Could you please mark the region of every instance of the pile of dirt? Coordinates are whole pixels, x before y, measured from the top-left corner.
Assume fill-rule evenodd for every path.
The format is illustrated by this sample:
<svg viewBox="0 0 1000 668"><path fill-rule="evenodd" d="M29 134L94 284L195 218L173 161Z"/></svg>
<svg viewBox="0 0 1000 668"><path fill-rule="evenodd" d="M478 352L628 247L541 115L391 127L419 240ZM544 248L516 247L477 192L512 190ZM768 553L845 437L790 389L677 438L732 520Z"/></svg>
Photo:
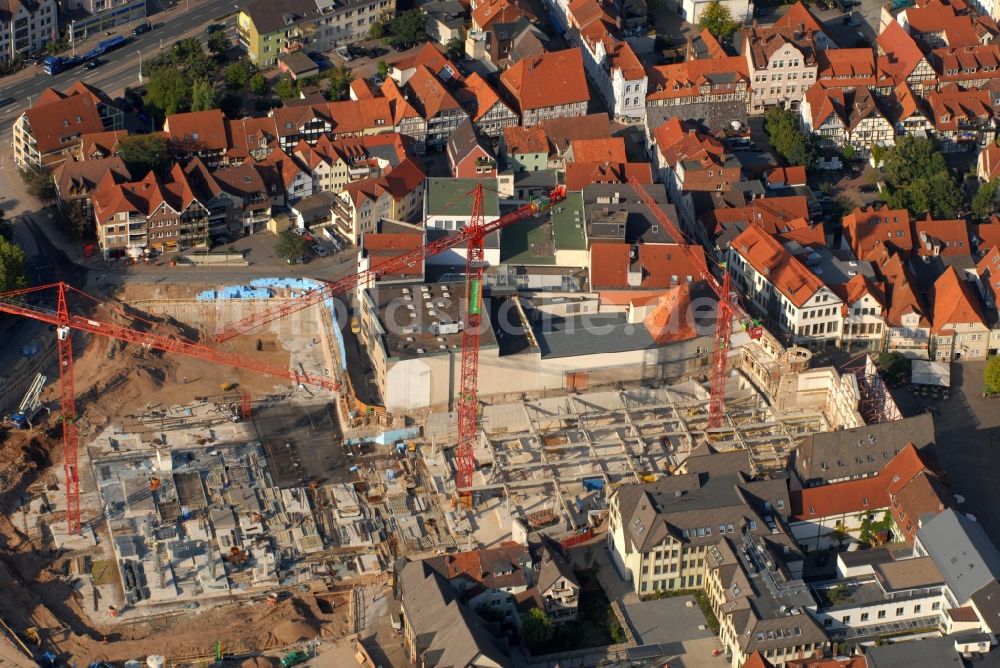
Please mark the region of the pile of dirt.
<svg viewBox="0 0 1000 668"><path fill-rule="evenodd" d="M276 624L271 633L277 642L287 645L306 640L311 640L315 638L319 635L316 625L311 622L300 619L287 619Z"/></svg>
<svg viewBox="0 0 1000 668"><path fill-rule="evenodd" d="M240 664L240 668L275 668L280 664L275 660L268 657L259 656L247 659Z"/></svg>

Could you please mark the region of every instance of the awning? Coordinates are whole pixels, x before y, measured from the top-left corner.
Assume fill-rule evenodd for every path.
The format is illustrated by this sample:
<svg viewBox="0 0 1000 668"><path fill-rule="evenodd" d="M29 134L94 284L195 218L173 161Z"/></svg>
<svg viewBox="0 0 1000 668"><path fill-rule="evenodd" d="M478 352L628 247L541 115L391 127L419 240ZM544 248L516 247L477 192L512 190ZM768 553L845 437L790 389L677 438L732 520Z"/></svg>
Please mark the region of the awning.
<svg viewBox="0 0 1000 668"><path fill-rule="evenodd" d="M913 384L924 385L932 385L946 387L950 387L950 364L946 362L929 361L919 360L913 360L911 380Z"/></svg>

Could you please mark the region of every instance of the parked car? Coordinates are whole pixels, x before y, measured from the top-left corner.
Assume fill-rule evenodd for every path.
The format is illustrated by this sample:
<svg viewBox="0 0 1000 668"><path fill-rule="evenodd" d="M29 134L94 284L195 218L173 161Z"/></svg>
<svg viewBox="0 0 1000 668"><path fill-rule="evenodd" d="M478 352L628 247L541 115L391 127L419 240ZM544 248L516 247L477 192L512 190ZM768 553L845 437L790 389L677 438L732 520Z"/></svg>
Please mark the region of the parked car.
<svg viewBox="0 0 1000 668"><path fill-rule="evenodd" d="M321 244L314 244L311 248L316 255L320 257L325 257L329 255L329 251Z"/></svg>
<svg viewBox="0 0 1000 668"><path fill-rule="evenodd" d="M133 36L138 36L146 33L152 30L152 26L149 22L145 22L135 27L132 31Z"/></svg>
<svg viewBox="0 0 1000 668"><path fill-rule="evenodd" d="M877 191L877 187L873 184L863 184L859 189L861 193L873 193Z"/></svg>
<svg viewBox="0 0 1000 668"><path fill-rule="evenodd" d="M388 49L381 47L376 46L368 49L367 52L367 56L370 58L376 58L384 55L388 53Z"/></svg>
<svg viewBox="0 0 1000 668"><path fill-rule="evenodd" d="M222 24L212 23L214 24L209 24L206 28L205 32L209 35L215 32L221 31L225 30L226 26Z"/></svg>
<svg viewBox="0 0 1000 668"><path fill-rule="evenodd" d="M392 44L392 49L395 51L400 52L404 51L410 48L410 45L405 43Z"/></svg>
<svg viewBox="0 0 1000 668"><path fill-rule="evenodd" d="M349 62L354 59L346 47L340 47L335 50L336 54L342 58L345 62Z"/></svg>

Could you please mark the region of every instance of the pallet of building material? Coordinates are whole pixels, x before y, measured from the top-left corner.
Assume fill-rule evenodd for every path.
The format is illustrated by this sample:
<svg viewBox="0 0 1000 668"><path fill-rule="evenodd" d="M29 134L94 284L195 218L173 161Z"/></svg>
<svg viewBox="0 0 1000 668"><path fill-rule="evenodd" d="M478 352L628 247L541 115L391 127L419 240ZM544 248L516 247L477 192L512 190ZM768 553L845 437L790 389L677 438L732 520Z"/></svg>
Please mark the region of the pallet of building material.
<svg viewBox="0 0 1000 668"><path fill-rule="evenodd" d="M557 517L554 511L547 509L529 513L527 517L529 524L532 528L538 528L546 526L556 522Z"/></svg>

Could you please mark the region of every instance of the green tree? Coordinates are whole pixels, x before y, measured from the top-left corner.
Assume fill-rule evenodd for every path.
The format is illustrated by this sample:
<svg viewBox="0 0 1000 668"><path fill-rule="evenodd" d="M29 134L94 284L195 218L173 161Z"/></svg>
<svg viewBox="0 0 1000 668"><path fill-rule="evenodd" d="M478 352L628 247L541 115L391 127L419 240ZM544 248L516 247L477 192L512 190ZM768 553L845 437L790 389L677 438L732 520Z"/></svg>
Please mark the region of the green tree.
<svg viewBox="0 0 1000 668"><path fill-rule="evenodd" d="M275 246L275 253L280 257L287 260L299 257L303 255L307 252L307 243L303 238L289 229L279 234Z"/></svg>
<svg viewBox="0 0 1000 668"><path fill-rule="evenodd" d="M28 287L27 258L22 248L4 237L0 237L0 291L8 291L22 289Z"/></svg>
<svg viewBox="0 0 1000 668"><path fill-rule="evenodd" d="M255 73L255 68L248 61L240 60L229 66L226 70L225 75L227 86L231 89L237 91L241 91L245 90L252 77Z"/></svg>
<svg viewBox="0 0 1000 668"><path fill-rule="evenodd" d="M378 63L377 70L379 75L383 80L388 78L390 69L389 63L381 59Z"/></svg>
<svg viewBox="0 0 1000 668"><path fill-rule="evenodd" d="M384 39L388 33L388 24L384 21L377 21L370 26L368 35L370 39Z"/></svg>
<svg viewBox="0 0 1000 668"><path fill-rule="evenodd" d="M349 94L349 88L354 76L352 70L344 64L340 66L335 66L330 72L328 82L327 97L333 101L347 99Z"/></svg>
<svg viewBox="0 0 1000 668"><path fill-rule="evenodd" d="M427 18L420 9L410 9L394 18L389 27L391 35L389 42L393 44L413 44L423 40L426 36L426 26Z"/></svg>
<svg viewBox="0 0 1000 668"><path fill-rule="evenodd" d="M260 97L268 95L270 87L264 74L258 72L251 77L249 82L250 92L254 95Z"/></svg>
<svg viewBox="0 0 1000 668"><path fill-rule="evenodd" d="M141 178L151 171L163 173L170 161L170 152L167 140L161 135L150 134L146 135L130 135L122 137L119 141L118 150L119 155L134 178Z"/></svg>
<svg viewBox="0 0 1000 668"><path fill-rule="evenodd" d="M166 116L190 109L191 100L191 84L188 78L178 69L170 66L156 69L149 73L149 78L143 100L147 110L153 110L158 120L162 120Z"/></svg>
<svg viewBox="0 0 1000 668"><path fill-rule="evenodd" d="M274 92L283 100L291 99L297 95L297 88L295 82L286 74L279 77L273 88Z"/></svg>
<svg viewBox="0 0 1000 668"><path fill-rule="evenodd" d="M829 535L831 539L837 542L839 548L842 548L844 544L850 539L848 532L844 529L842 525L837 525L834 530L831 531Z"/></svg>
<svg viewBox="0 0 1000 668"><path fill-rule="evenodd" d="M449 40L446 45L446 49L447 55L451 60L458 61L462 60L465 54L465 36L464 31L460 31L457 35Z"/></svg>
<svg viewBox="0 0 1000 668"><path fill-rule="evenodd" d="M798 115L794 112L774 106L768 109L765 116L765 128L775 149L792 165L801 165L811 168L815 162L816 156L812 139L803 133L798 123Z"/></svg>
<svg viewBox="0 0 1000 668"><path fill-rule="evenodd" d="M981 222L985 222L989 220L992 214L996 209L997 192L1000 185L1000 179L996 178L986 183L981 185L972 200L971 205L972 214L975 219Z"/></svg>
<svg viewBox="0 0 1000 668"><path fill-rule="evenodd" d="M706 29L713 35L720 40L729 41L740 25L733 18L731 12L727 6L723 5L717 0L712 0L702 11L699 20L699 28Z"/></svg>
<svg viewBox="0 0 1000 668"><path fill-rule="evenodd" d="M211 82L204 80L199 80L194 82L192 90L192 96L191 111L203 111L216 108L216 104L215 89Z"/></svg>
<svg viewBox="0 0 1000 668"><path fill-rule="evenodd" d="M57 196L54 180L48 172L41 171L39 172L22 172L22 177L26 184L27 193L46 204L53 202Z"/></svg>
<svg viewBox="0 0 1000 668"><path fill-rule="evenodd" d="M921 177L927 179L939 173L947 173L947 167L936 141L931 138L924 138L908 135L899 138L893 147L888 148L885 153L883 170L889 180L898 187L906 186Z"/></svg>
<svg viewBox="0 0 1000 668"><path fill-rule="evenodd" d="M900 353L896 352L882 352L878 358L878 366L889 381L894 382L904 381L909 377L911 369L911 360Z"/></svg>
<svg viewBox="0 0 1000 668"><path fill-rule="evenodd" d="M990 356L987 361L984 371L984 392L988 394L993 394L1000 393L1000 356Z"/></svg>
<svg viewBox="0 0 1000 668"><path fill-rule="evenodd" d="M213 32L212 32L208 39L207 45L210 51L217 56L221 56L227 53L232 46L230 39L223 30L218 30Z"/></svg>
<svg viewBox="0 0 1000 668"><path fill-rule="evenodd" d="M75 239L90 239L94 238L95 234L93 219L87 215L86 207L81 206L72 205L68 206L64 214L64 226L67 232Z"/></svg>
<svg viewBox="0 0 1000 668"><path fill-rule="evenodd" d="M552 638L554 631L553 625L551 621L544 611L536 607L529 610L526 614L522 615L522 632L526 644L533 652L540 648L548 641Z"/></svg>

